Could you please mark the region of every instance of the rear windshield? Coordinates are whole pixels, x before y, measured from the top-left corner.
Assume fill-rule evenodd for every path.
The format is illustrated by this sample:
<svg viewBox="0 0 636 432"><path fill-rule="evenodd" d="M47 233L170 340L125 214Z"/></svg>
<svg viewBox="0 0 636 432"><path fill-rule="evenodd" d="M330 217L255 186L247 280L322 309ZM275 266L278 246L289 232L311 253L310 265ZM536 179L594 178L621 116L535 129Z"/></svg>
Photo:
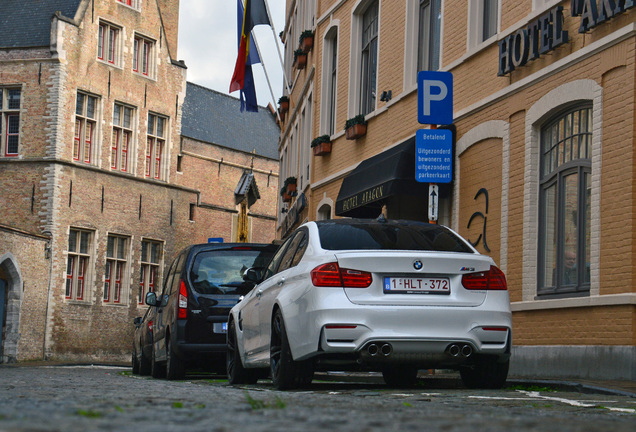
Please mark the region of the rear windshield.
<svg viewBox="0 0 636 432"><path fill-rule="evenodd" d="M323 249L332 250L408 250L455 252L475 253L461 239L446 228L441 226L414 222L388 222L384 223L376 222L363 222L359 223L348 221L344 223L333 222L319 224L320 243Z"/></svg>
<svg viewBox="0 0 636 432"><path fill-rule="evenodd" d="M201 252L196 255L190 273L190 279L194 291L200 294L207 294L244 295L252 289L253 285L243 280L242 276L245 270L252 267L266 267L276 249L275 247L270 247L265 250L214 250Z"/></svg>

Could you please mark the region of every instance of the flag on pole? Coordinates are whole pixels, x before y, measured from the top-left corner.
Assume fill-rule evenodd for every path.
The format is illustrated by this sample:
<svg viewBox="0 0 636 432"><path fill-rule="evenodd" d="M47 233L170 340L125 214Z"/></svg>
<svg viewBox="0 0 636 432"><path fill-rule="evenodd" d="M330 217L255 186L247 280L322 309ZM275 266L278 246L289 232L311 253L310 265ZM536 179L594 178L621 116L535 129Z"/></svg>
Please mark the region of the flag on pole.
<svg viewBox="0 0 636 432"><path fill-rule="evenodd" d="M240 89L241 112L245 110L256 112L258 108L251 65L261 62L258 53L251 38L251 30L256 25L262 24L271 25L267 12L264 0L245 0L245 8L243 8L242 0L237 0L238 22L237 28L240 29L239 38L239 50L234 72L232 78L230 86L230 93Z"/></svg>

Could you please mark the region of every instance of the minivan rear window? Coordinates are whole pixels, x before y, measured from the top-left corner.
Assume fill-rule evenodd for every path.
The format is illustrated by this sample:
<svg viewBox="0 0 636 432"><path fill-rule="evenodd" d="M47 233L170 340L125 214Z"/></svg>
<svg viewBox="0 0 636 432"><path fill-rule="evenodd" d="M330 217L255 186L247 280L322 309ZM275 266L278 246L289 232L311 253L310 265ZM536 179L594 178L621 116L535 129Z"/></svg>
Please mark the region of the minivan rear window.
<svg viewBox="0 0 636 432"><path fill-rule="evenodd" d="M206 295L245 295L252 289L253 285L243 280L242 275L246 269L254 267L265 268L273 256L275 248L269 247L265 250L252 249L248 250L237 249L227 250L212 250L199 252L195 257L190 272L190 281L195 292Z"/></svg>
<svg viewBox="0 0 636 432"><path fill-rule="evenodd" d="M475 253L460 238L443 226L408 221L402 222L393 221L383 222L353 222L349 220L333 221L318 224L321 247L328 250L406 250L429 251L456 252Z"/></svg>

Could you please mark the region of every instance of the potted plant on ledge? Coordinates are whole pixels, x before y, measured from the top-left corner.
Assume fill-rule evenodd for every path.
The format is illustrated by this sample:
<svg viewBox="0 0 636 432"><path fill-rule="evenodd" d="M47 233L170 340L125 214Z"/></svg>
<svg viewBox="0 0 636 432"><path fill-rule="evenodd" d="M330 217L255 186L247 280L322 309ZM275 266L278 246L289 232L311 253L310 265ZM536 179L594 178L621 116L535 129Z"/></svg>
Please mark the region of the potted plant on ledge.
<svg viewBox="0 0 636 432"><path fill-rule="evenodd" d="M283 202L287 203L291 201L291 195L287 193L287 186L283 186L281 189L280 193Z"/></svg>
<svg viewBox="0 0 636 432"><path fill-rule="evenodd" d="M361 137L365 135L367 130L367 122L363 114L359 114L354 117L347 120L345 124L346 138L348 140L354 140Z"/></svg>
<svg viewBox="0 0 636 432"><path fill-rule="evenodd" d="M304 69L307 62L307 55L308 54L304 53L302 49L298 49L294 51L294 65L297 69L301 70Z"/></svg>
<svg viewBox="0 0 636 432"><path fill-rule="evenodd" d="M314 32L310 30L306 30L301 33L299 40L299 44L300 48L304 53L308 53L313 47L314 39Z"/></svg>
<svg viewBox="0 0 636 432"><path fill-rule="evenodd" d="M280 109L280 113L283 114L287 112L289 108L289 98L286 96L281 96L278 101Z"/></svg>
<svg viewBox="0 0 636 432"><path fill-rule="evenodd" d="M289 177L284 181L284 186L286 193L292 197L297 195L297 178L295 177Z"/></svg>
<svg viewBox="0 0 636 432"><path fill-rule="evenodd" d="M332 147L332 143L329 135L325 135L317 136L311 143L311 147L313 151L314 156L322 156L331 153Z"/></svg>

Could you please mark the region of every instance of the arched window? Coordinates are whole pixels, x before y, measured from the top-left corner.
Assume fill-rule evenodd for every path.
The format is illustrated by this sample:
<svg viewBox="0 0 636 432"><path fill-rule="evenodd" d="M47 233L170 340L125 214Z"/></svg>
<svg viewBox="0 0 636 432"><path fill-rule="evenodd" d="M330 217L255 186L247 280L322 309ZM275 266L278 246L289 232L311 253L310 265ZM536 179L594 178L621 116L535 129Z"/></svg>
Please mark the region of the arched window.
<svg viewBox="0 0 636 432"><path fill-rule="evenodd" d="M538 275L538 296L555 295L569 296L589 293L590 285L590 230L591 212L590 207L591 185L592 129L592 105L580 105L560 113L548 121L541 130L539 256Z"/></svg>

